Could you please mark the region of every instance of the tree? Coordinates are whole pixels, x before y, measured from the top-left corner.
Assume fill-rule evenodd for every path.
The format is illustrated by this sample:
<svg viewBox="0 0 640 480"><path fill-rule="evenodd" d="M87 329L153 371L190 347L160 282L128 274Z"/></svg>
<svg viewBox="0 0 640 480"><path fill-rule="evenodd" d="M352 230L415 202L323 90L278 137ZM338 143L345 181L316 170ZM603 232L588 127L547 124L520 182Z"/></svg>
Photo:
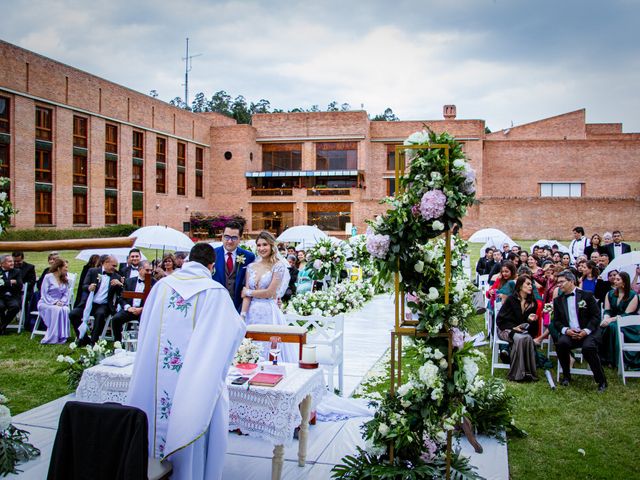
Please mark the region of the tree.
<svg viewBox="0 0 640 480"><path fill-rule="evenodd" d="M186 105L184 101L179 96L169 101L170 104L179 108L186 109Z"/></svg>
<svg viewBox="0 0 640 480"><path fill-rule="evenodd" d="M207 111L208 106L207 103L204 93L200 92L196 94L192 103L192 111L195 112L203 112Z"/></svg>
<svg viewBox="0 0 640 480"><path fill-rule="evenodd" d="M332 112L339 111L337 101L333 100L327 107L327 112Z"/></svg>
<svg viewBox="0 0 640 480"><path fill-rule="evenodd" d="M208 103L208 111L220 113L229 117L233 117L231 105L231 97L226 91L222 90L212 95L212 96Z"/></svg>
<svg viewBox="0 0 640 480"><path fill-rule="evenodd" d="M268 100L262 99L255 103L251 102L249 110L251 114L260 113L270 113L270 103Z"/></svg>
<svg viewBox="0 0 640 480"><path fill-rule="evenodd" d="M157 90L154 89L150 91L149 94L152 98L157 98L159 95L157 91Z"/></svg>
<svg viewBox="0 0 640 480"><path fill-rule="evenodd" d="M319 106L316 104L315 104L310 107L311 108L306 111L310 112L319 112L320 110Z"/></svg>
<svg viewBox="0 0 640 480"><path fill-rule="evenodd" d="M391 108L386 108L383 114L379 114L375 116L372 120L375 121L398 121L400 120L393 112Z"/></svg>
<svg viewBox="0 0 640 480"><path fill-rule="evenodd" d="M251 115L245 99L242 95L238 95L234 100L231 106L231 110L232 116L239 124L250 124L251 120Z"/></svg>
<svg viewBox="0 0 640 480"><path fill-rule="evenodd" d="M485 134L489 134L492 133L489 127L487 126L485 126Z"/></svg>
<svg viewBox="0 0 640 480"><path fill-rule="evenodd" d="M351 108L350 104L346 103L342 103L344 104L341 104L340 111L344 112L346 111L350 111L351 109Z"/></svg>

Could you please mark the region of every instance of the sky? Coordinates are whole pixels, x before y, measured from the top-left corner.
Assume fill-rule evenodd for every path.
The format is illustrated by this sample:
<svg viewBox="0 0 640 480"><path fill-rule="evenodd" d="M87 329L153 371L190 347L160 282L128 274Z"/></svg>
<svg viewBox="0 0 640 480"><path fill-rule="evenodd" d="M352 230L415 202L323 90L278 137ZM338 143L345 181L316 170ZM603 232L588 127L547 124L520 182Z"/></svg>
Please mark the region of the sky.
<svg viewBox="0 0 640 480"><path fill-rule="evenodd" d="M457 104L458 119L483 119L493 131L584 108L590 123L623 123L624 132L640 132L640 43L637 33L640 22L640 0L385 0L111 0L104 2L73 0L2 0L0 31L1 39L146 94L155 89L163 101L184 96L185 38L189 36L193 57L189 81L190 100L199 91L208 97L222 89L234 97L242 94L248 101L269 100L273 108L309 108L316 103L323 110L330 102L347 103L354 109L364 108L372 117L390 107L401 120L441 119L443 104Z"/></svg>

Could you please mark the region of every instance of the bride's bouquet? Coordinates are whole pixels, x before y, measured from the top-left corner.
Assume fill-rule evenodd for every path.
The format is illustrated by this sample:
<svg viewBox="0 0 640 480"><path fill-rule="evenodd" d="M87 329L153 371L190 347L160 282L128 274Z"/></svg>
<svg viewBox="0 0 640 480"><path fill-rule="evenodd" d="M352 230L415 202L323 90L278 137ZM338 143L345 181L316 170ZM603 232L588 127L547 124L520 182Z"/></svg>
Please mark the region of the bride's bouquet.
<svg viewBox="0 0 640 480"><path fill-rule="evenodd" d="M242 342L237 351L233 360L233 365L243 364L250 363L256 363L260 360L260 356L262 352L262 347L260 344L252 342L252 339L245 338Z"/></svg>

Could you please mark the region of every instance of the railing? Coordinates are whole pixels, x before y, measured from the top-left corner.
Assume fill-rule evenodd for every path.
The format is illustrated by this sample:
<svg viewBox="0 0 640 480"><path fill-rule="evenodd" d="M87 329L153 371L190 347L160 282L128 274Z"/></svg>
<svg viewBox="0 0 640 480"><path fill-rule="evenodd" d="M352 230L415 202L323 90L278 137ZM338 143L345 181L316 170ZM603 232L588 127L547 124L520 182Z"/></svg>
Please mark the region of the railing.
<svg viewBox="0 0 640 480"><path fill-rule="evenodd" d="M284 188L251 188L251 196L292 196L293 192L292 188L282 187Z"/></svg>
<svg viewBox="0 0 640 480"><path fill-rule="evenodd" d="M320 187L318 188L307 188L307 196L327 196L346 195L350 195L350 188L328 188Z"/></svg>

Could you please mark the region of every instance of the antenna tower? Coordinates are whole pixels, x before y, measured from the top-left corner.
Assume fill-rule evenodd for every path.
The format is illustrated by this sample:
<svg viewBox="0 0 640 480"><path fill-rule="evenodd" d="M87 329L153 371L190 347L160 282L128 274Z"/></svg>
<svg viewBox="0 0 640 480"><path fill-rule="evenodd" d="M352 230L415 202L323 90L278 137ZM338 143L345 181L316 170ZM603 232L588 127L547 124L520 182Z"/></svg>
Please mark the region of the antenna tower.
<svg viewBox="0 0 640 480"><path fill-rule="evenodd" d="M186 41L186 56L181 59L185 62L185 81L184 85L185 89L184 100L185 105L188 109L189 105L188 94L189 94L188 89L188 79L189 73L192 68L192 58L197 57L203 55L201 54L189 55L189 39L187 36Z"/></svg>

